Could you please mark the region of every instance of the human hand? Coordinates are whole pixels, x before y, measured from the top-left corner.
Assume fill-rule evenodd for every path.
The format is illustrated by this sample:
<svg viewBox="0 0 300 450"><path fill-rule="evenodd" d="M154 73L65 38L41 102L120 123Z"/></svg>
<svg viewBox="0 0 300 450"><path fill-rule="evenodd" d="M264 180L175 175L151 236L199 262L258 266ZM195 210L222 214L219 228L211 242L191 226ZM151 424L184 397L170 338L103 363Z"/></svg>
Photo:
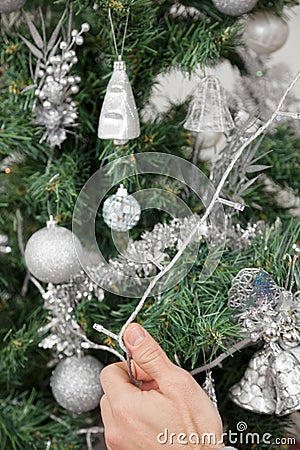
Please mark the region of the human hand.
<svg viewBox="0 0 300 450"><path fill-rule="evenodd" d="M134 386L129 379L126 362L118 363L107 366L101 371L100 378L104 393L100 403L105 432L105 438L109 450L152 450L173 449L217 450L225 446L220 443L222 434L222 422L217 410L205 393L189 373L173 364L168 358L161 348L145 329L134 322L128 326L124 336L125 345L133 357L133 371L137 379L142 381L141 388ZM202 443L202 436L211 433L215 437L216 441ZM199 436L199 445L195 440Z"/></svg>

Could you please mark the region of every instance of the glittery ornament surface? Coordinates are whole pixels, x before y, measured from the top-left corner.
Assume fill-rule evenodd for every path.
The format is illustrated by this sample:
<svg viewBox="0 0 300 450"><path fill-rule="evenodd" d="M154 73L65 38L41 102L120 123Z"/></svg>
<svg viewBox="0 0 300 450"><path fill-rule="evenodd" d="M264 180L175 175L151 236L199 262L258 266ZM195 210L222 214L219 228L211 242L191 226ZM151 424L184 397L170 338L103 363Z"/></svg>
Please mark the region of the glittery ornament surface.
<svg viewBox="0 0 300 450"><path fill-rule="evenodd" d="M230 389L230 395L233 401L243 408L259 413L284 415L300 409L300 315L299 292L293 294L283 288L278 287L267 272L257 269L244 269L234 278L229 295L228 305L238 310L237 318L244 330L244 334L255 341L261 339L264 343L264 347L252 357L243 377L240 381ZM251 298L251 304L247 306L247 301Z"/></svg>
<svg viewBox="0 0 300 450"><path fill-rule="evenodd" d="M125 144L128 140L136 138L140 135L140 130L139 119L135 102L132 90L126 71L126 67L124 61L118 61L114 63L114 70L108 85L101 111L99 120L98 135L99 139L113 139L116 144Z"/></svg>
<svg viewBox="0 0 300 450"><path fill-rule="evenodd" d="M258 0L212 0L217 9L223 13L227 15L234 16L238 16L246 13L252 10L256 4Z"/></svg>
<svg viewBox="0 0 300 450"><path fill-rule="evenodd" d="M32 235L27 243L25 250L25 260L29 270L38 280L50 283L59 283L67 281L79 272L81 268L76 251L80 253L82 249L81 245L77 237L70 231L66 228L55 225L38 230Z"/></svg>
<svg viewBox="0 0 300 450"><path fill-rule="evenodd" d="M242 310L247 310L251 306L273 305L278 302L281 290L275 283L271 276L265 271L261 269L242 269L232 282L232 285L229 291L229 295L228 306L232 308L239 308Z"/></svg>
<svg viewBox="0 0 300 450"><path fill-rule="evenodd" d="M73 357L62 360L53 371L50 383L53 395L57 402L64 408L75 413L80 413L92 410L99 406L99 401L103 392L100 384L99 375L103 366L97 359L92 356L85 356L81 358Z"/></svg>
<svg viewBox="0 0 300 450"><path fill-rule="evenodd" d="M227 105L226 95L218 79L212 76L206 76L200 83L195 96L191 103L187 117L184 126L185 129L197 132L225 132L234 128L234 123Z"/></svg>
<svg viewBox="0 0 300 450"><path fill-rule="evenodd" d="M105 223L112 229L116 231L125 232L129 230L135 226L138 222L140 218L141 210L140 206L136 199L132 196L129 196L125 188L121 186L122 187L118 189L117 193L108 198L104 203L102 212Z"/></svg>
<svg viewBox="0 0 300 450"><path fill-rule="evenodd" d="M280 49L285 43L289 34L289 26L284 20L274 14L263 11L258 11L253 15L248 18L245 25L245 41L248 47L250 48L260 55L268 55Z"/></svg>
<svg viewBox="0 0 300 450"><path fill-rule="evenodd" d="M25 2L25 0L0 0L0 13L8 13L19 10L21 8L22 8Z"/></svg>
<svg viewBox="0 0 300 450"><path fill-rule="evenodd" d="M277 352L265 349L255 354L252 358L241 381L235 385L230 390L230 395L233 401L241 407L259 413L285 415L300 409L300 370L299 366L300 358L300 346L289 351L284 351L279 348Z"/></svg>

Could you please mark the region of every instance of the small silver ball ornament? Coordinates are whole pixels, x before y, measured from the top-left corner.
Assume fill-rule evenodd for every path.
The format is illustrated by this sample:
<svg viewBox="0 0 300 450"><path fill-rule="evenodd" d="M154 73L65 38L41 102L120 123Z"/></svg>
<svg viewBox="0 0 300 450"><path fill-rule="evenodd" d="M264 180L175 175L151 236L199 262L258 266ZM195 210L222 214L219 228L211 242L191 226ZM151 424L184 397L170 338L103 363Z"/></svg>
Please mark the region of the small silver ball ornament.
<svg viewBox="0 0 300 450"><path fill-rule="evenodd" d="M54 398L63 408L78 414L92 410L99 406L100 399L103 393L99 378L103 365L93 356L88 355L80 358L76 356L68 357L59 362L52 374L50 384Z"/></svg>
<svg viewBox="0 0 300 450"><path fill-rule="evenodd" d="M133 196L129 196L127 191L125 187L121 184L116 194L113 195L106 200L103 205L103 209L102 213L105 223L113 230L121 232L125 232L133 228L138 222L140 218L141 213L141 209L139 203Z"/></svg>
<svg viewBox="0 0 300 450"><path fill-rule="evenodd" d="M263 55L268 55L280 49L286 43L289 33L289 26L283 19L271 13L263 11L257 11L254 15L248 18L245 25L245 41L248 47L250 48L258 54Z"/></svg>
<svg viewBox="0 0 300 450"><path fill-rule="evenodd" d="M217 9L221 12L227 15L232 16L239 16L244 14L252 10L256 4L258 0L212 0Z"/></svg>
<svg viewBox="0 0 300 450"><path fill-rule="evenodd" d="M14 11L16 11L23 7L25 0L0 0L0 13L10 13Z"/></svg>
<svg viewBox="0 0 300 450"><path fill-rule="evenodd" d="M50 220L45 228L40 229L31 236L27 243L25 250L25 262L31 274L39 280L48 283L62 283L68 281L71 277L76 275L81 269L78 257L81 257L82 248L81 244L77 237L69 230L56 224L53 220Z"/></svg>

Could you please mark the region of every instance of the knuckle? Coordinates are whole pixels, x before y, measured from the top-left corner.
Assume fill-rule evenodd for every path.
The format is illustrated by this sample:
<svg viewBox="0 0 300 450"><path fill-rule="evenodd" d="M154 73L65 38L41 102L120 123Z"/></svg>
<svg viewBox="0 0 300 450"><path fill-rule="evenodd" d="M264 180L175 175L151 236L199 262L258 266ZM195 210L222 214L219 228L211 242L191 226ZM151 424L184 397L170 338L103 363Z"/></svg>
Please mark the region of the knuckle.
<svg viewBox="0 0 300 450"><path fill-rule="evenodd" d="M127 420L128 414L128 408L126 402L124 402L120 400L113 401L112 408L114 416L120 419L124 422Z"/></svg>
<svg viewBox="0 0 300 450"><path fill-rule="evenodd" d="M176 394L180 395L181 397L183 393L185 393L190 392L194 385L194 381L191 375L186 371L180 368L176 368L176 371L174 371L172 379L170 383L169 388Z"/></svg>

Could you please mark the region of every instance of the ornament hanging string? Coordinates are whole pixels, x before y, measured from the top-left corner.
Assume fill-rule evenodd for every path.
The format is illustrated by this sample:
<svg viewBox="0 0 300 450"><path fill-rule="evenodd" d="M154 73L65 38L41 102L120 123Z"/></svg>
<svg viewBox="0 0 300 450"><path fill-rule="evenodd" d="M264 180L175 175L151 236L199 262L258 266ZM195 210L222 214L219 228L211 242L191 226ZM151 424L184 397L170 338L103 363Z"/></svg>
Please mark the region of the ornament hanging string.
<svg viewBox="0 0 300 450"><path fill-rule="evenodd" d="M49 196L49 191L53 189L51 189L51 184L52 186L54 181L55 182L60 175L61 174L57 173L49 180L48 184L50 185L48 189L47 190L47 208L48 214L50 218L53 216L51 209L50 201ZM59 214L59 194L58 185L56 185L55 190L54 188L56 195L56 220L58 220Z"/></svg>
<svg viewBox="0 0 300 450"><path fill-rule="evenodd" d="M122 60L123 55L124 51L125 44L127 33L129 18L130 8L127 8L127 12L125 25L123 37L122 42L121 51L119 54L118 48L115 31L112 18L111 8L108 9L109 20L110 22L113 39L116 55L118 59L118 60Z"/></svg>

